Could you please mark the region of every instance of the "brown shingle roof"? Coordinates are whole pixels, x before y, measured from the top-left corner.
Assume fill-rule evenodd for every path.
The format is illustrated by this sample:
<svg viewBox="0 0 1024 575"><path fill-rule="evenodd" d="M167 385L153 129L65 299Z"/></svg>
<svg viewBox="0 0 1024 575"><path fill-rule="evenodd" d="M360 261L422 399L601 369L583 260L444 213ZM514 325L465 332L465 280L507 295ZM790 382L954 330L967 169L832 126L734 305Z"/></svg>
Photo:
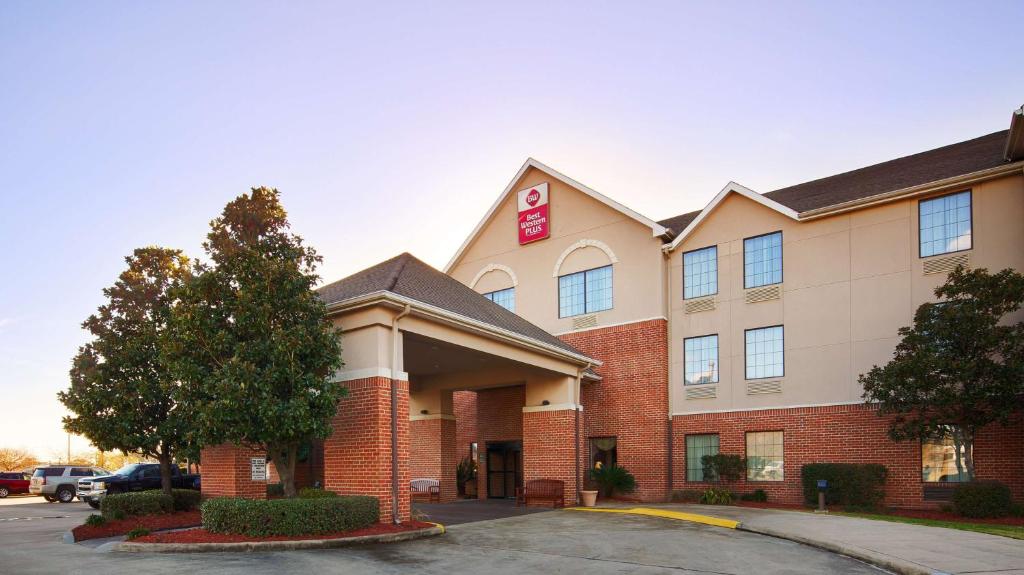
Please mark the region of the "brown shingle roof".
<svg viewBox="0 0 1024 575"><path fill-rule="evenodd" d="M1004 152L1008 134L1008 129L950 145L831 176L772 191L763 195L798 212L819 209L948 178L997 167L1005 163ZM696 211L658 222L678 234L701 212Z"/></svg>
<svg viewBox="0 0 1024 575"><path fill-rule="evenodd" d="M393 258L322 287L317 292L328 305L376 292L389 292L485 323L585 357L586 355L539 327L482 296L464 284L426 264L407 252Z"/></svg>

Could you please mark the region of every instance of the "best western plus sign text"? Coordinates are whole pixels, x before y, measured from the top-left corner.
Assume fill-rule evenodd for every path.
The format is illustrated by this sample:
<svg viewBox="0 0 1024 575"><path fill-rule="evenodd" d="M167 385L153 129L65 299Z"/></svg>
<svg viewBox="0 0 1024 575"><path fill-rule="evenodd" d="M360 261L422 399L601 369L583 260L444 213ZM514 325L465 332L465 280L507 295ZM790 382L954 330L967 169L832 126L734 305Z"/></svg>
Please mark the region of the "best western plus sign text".
<svg viewBox="0 0 1024 575"><path fill-rule="evenodd" d="M519 241L521 245L549 237L550 231L548 184L544 183L517 192L518 214L518 227Z"/></svg>

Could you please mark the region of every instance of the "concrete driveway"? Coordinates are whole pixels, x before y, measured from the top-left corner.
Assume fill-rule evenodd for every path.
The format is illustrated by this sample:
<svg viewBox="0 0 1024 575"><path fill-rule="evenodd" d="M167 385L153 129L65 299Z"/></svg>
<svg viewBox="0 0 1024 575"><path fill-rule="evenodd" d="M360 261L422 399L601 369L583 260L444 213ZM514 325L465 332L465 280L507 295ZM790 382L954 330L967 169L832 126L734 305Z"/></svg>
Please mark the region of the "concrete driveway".
<svg viewBox="0 0 1024 575"><path fill-rule="evenodd" d="M61 533L82 522L91 511L84 503L46 504L39 498L0 500L0 571L13 574L56 573L63 575L107 573L164 573L178 575L191 572L237 574L297 572L321 573L386 574L417 572L448 575L488 573L513 574L552 572L589 575L610 573L791 574L811 573L876 574L880 571L850 559L779 539L713 527L647 517L556 511L453 526L445 536L396 544L332 550L238 554L101 554L86 546L61 543Z"/></svg>

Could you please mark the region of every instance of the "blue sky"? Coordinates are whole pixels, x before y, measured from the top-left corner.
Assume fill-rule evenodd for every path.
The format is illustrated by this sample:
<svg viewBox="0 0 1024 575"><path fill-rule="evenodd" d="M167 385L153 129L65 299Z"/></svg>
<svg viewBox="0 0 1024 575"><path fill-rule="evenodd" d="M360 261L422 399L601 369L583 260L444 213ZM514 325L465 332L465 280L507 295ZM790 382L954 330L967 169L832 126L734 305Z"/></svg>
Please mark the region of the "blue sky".
<svg viewBox="0 0 1024 575"><path fill-rule="evenodd" d="M113 282L132 248L153 244L180 248L197 257L208 223L231 198L259 184L280 188L294 228L325 256L322 276L331 281L407 249L438 268L444 265L527 156L532 156L657 220L701 207L730 179L761 192L1005 129L1012 110L1024 103L1024 76L1019 70L1021 2L695 3L676 2L354 3L209 3L7 2L0 3L0 242L4 281L0 282L0 446L25 447L46 458L65 449L56 392L67 386L70 360L86 336L78 325L101 303L101 289Z"/></svg>

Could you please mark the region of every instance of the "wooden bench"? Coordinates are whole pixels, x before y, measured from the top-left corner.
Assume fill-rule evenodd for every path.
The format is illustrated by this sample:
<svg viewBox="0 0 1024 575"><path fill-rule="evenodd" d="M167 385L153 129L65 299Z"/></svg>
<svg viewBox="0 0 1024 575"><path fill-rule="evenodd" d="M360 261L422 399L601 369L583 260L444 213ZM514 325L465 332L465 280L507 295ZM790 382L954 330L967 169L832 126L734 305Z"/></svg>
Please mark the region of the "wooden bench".
<svg viewBox="0 0 1024 575"><path fill-rule="evenodd" d="M520 505L529 506L531 502L542 501L550 501L553 507L564 507L565 503L564 494L564 481L549 479L536 479L527 481L523 487L516 489L516 506Z"/></svg>
<svg viewBox="0 0 1024 575"><path fill-rule="evenodd" d="M440 489L439 480L433 479L415 479L410 482L410 495L412 499L425 499L429 502L440 502Z"/></svg>

